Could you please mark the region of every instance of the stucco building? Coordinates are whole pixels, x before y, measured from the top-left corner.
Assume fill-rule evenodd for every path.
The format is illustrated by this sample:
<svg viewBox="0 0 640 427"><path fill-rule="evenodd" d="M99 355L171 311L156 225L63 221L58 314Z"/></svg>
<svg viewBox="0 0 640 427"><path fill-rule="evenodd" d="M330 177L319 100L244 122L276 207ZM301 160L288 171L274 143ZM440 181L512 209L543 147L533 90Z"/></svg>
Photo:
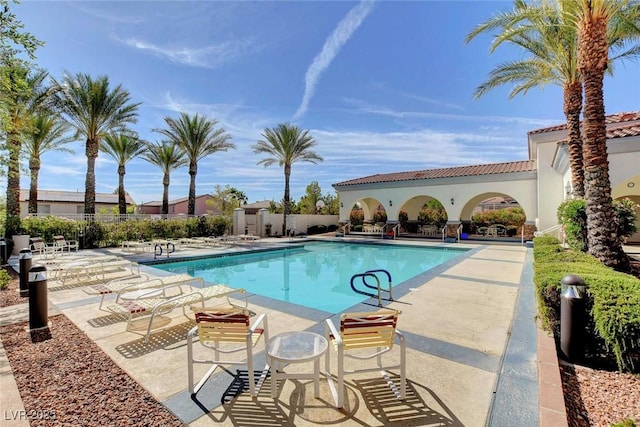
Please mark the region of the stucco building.
<svg viewBox="0 0 640 427"><path fill-rule="evenodd" d="M401 210L407 212L409 220L416 220L420 210L430 199L437 199L444 207L448 216L446 234L455 237L465 223L470 223L474 211L481 202L494 197L500 197L515 201L524 210L526 217L524 229L525 238L532 238L535 230L544 231L557 225L557 207L571 194L571 173L566 139L567 135L566 123L555 126L528 132L528 159L510 162L371 175L342 182L333 185L340 198L340 222L347 223L351 210L357 204L363 209L365 218L371 220L374 211L381 206L385 209L389 223L397 223ZM628 197L640 205L640 125L640 111L607 116L607 145L610 167L610 177L613 199ZM640 243L640 233L636 233L629 241Z"/></svg>

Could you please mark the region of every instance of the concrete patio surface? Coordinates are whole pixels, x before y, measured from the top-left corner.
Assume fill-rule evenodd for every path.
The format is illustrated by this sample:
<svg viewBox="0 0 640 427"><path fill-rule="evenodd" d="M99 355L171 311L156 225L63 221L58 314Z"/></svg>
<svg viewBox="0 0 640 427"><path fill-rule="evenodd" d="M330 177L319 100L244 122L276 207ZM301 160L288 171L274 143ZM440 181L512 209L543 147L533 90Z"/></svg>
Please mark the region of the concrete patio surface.
<svg viewBox="0 0 640 427"><path fill-rule="evenodd" d="M243 387L247 367L233 367L215 374L193 398L187 390L187 362L186 333L194 325L177 310L157 324L163 327L152 334L149 343L145 343L143 333L126 332L122 317L98 309L99 299L84 292L81 283L62 286L50 280L48 296L50 312L62 312L135 380L187 424L192 426L219 425L225 426L248 425L367 425L530 426L547 425L541 414L537 343L540 338L535 321L535 299L533 290L531 249L514 245L447 244L394 241L393 244L462 247L470 250L457 258L394 287L395 300L385 306L402 310L397 328L405 334L407 345L407 400L396 400L377 372L346 376L346 407L336 410L326 378L320 380L320 398L314 399L312 380L285 380L276 399L270 397L271 377L267 378L257 398L253 399ZM254 313L267 313L270 336L295 329L324 333L324 320L338 316L250 294L249 307ZM1 408L19 409L21 404L4 352L0 345ZM281 239L263 240L259 243L202 249L181 249L171 257L201 256L207 253L234 252L289 243ZM0 309L0 324L28 320L28 308L24 304ZM153 253L131 253L116 249L100 250L143 262L153 259ZM289 365L286 372L311 372L312 363ZM258 371L265 363L264 344L259 344L255 367ZM376 311L366 301L347 311ZM159 275L168 273L143 265L143 272ZM563 419L562 409L551 408L553 419ZM336 352L330 349L334 370L337 365ZM545 399L555 404L559 397L547 394ZM394 347L390 361L398 357L398 348ZM0 425L21 425L4 419ZM196 371L196 378L204 372L203 368ZM392 379L397 379L397 372L392 370Z"/></svg>

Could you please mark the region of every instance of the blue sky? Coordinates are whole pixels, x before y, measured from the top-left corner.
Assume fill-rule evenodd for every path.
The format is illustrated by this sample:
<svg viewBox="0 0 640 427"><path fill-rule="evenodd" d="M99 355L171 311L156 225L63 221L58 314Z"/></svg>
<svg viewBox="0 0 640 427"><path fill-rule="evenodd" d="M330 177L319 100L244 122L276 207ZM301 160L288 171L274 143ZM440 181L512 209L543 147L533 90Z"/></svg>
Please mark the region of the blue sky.
<svg viewBox="0 0 640 427"><path fill-rule="evenodd" d="M321 164L294 163L291 179L292 198L300 199L310 181L318 181L324 194L335 192L330 184L372 174L527 159L526 132L563 122L561 88L551 86L508 100L509 87L500 88L479 99L472 98L475 89L499 63L521 57L521 52L506 46L489 55L490 34L464 44L465 35L495 13L511 8L512 1L414 1L408 2L286 1L139 1L26 1L12 8L30 32L47 44L37 51L37 64L58 79L66 72L108 76L113 85L121 84L140 105L138 123L132 127L145 139L158 142L160 135L151 131L164 125L163 116L177 117L181 111L217 119L232 137L237 149L218 153L198 163L197 194L213 193L215 185L230 185L246 192L250 202L265 199L282 200L284 182L283 170L276 165L265 168L250 150L265 129L287 121L308 130L317 141L316 152L325 159ZM86 164L83 141L71 144L76 154L45 153L40 178L40 189L84 191ZM617 64L615 76L605 82L606 113L639 110L637 95L640 91L637 63ZM128 163L124 186L138 203L162 199L161 171L139 158ZM117 187L117 165L101 152L96 165L96 191L113 192ZM170 199L187 196L189 176L185 167L171 173ZM21 187L29 188L26 175Z"/></svg>

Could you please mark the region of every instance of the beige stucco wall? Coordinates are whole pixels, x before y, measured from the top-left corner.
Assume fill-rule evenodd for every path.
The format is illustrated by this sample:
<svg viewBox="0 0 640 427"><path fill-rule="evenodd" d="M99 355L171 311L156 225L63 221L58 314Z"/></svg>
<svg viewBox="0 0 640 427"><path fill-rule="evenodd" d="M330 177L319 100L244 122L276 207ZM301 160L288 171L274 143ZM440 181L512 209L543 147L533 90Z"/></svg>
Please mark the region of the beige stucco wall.
<svg viewBox="0 0 640 427"><path fill-rule="evenodd" d="M372 188L372 186L364 186L360 188L339 189L341 203L340 218L344 223L349 217L350 211L357 201L365 209L365 219L370 219L372 212L379 203L384 207L389 221L397 221L400 210L406 210L409 214L409 220L414 219L421 206L429 199L437 199L445 207L450 224L466 220L470 220L473 210L479 202L493 196L507 196L516 200L524 210L528 223L536 220L536 183L535 174L514 173L480 177L467 177L460 179L424 180L422 186L415 186L417 182L412 182L410 187L406 182L399 182L392 185L387 184L384 188ZM485 182L476 182L480 179Z"/></svg>

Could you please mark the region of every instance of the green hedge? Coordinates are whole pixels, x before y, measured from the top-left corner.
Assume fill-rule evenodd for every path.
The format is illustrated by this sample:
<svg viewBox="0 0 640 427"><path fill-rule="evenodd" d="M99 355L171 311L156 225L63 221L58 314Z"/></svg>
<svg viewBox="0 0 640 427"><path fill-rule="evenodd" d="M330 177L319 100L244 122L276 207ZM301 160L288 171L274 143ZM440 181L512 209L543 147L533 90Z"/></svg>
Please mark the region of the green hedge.
<svg viewBox="0 0 640 427"><path fill-rule="evenodd" d="M578 251L569 251L562 248L556 238L534 238L534 279L540 317L544 327L559 337L560 305L560 281L566 274L574 274L584 278L587 288L585 305L589 313L587 317L585 350L588 358L607 360L615 360L615 364L619 370L636 371L640 368L640 279L633 276L615 271L605 266L592 256Z"/></svg>
<svg viewBox="0 0 640 427"><path fill-rule="evenodd" d="M179 219L153 220L149 218L125 221L118 223L110 223L77 221L60 218L53 216L44 217L26 218L22 219L22 226L26 233L33 237L40 237L46 242L52 242L54 235L61 235L70 240L78 238L80 232L84 233L86 247L107 247L118 246L127 239L132 241L203 236L221 236L231 229L232 224L229 218L221 216L212 217L208 216Z"/></svg>

